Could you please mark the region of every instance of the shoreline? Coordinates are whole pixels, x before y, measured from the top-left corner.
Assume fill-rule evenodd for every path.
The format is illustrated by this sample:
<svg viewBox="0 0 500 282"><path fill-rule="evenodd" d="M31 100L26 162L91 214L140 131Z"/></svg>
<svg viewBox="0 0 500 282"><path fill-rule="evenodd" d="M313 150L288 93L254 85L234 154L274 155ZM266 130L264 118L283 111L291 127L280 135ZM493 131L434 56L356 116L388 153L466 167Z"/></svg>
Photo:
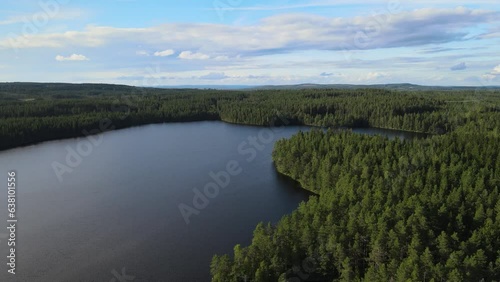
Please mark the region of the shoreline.
<svg viewBox="0 0 500 282"><path fill-rule="evenodd" d="M34 142L11 147L8 147L0 149L0 153L10 150L24 148L48 142L67 140L71 139L86 138L89 136L93 136L109 132L150 125L167 124L181 123L202 122L223 122L228 124L244 126L249 126L265 128L273 126L268 126L256 124L248 123L241 123L228 121L221 119L205 119L201 120L176 121L164 122L152 122L148 123L131 125L102 131L94 133L87 131L89 134L83 133L61 138L49 138ZM438 134L415 131L396 129L392 128L376 127L343 127L323 126L307 124L291 124L287 125L279 125L282 126L306 126L314 128L329 129L343 129L350 130L358 128L366 129L370 129L389 130L396 131L404 133L412 133L433 136Z"/></svg>
<svg viewBox="0 0 500 282"><path fill-rule="evenodd" d="M285 177L291 181L295 182L296 185L300 187L300 189L307 191L307 192L313 194L310 196L321 196L321 194L317 192L315 192L306 187L303 183L298 180L295 179L289 175L280 171L280 170L273 159L273 164L276 171L279 175Z"/></svg>

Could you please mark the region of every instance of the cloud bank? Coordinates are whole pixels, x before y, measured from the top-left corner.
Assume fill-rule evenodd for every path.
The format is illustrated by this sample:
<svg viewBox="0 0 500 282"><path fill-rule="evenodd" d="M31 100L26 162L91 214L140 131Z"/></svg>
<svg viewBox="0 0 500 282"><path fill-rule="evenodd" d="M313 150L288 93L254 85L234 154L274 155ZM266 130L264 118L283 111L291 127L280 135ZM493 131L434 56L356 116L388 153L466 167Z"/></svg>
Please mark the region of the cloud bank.
<svg viewBox="0 0 500 282"><path fill-rule="evenodd" d="M211 56L259 55L307 50L364 50L437 44L470 40L468 29L487 23L498 22L500 18L500 12L459 7L452 9L421 9L395 14L349 18L331 18L309 14L287 14L268 17L253 25L241 26L196 23L186 24L167 24L144 28L120 28L101 26L88 26L82 31L69 31L61 33L37 34L0 39L0 49L15 48L62 48L70 46L76 46L96 48L105 46L129 44L139 44L153 48L168 45L180 50L200 50L195 53L188 51L181 52L181 59L207 59ZM171 50L157 52L158 56L169 54Z"/></svg>

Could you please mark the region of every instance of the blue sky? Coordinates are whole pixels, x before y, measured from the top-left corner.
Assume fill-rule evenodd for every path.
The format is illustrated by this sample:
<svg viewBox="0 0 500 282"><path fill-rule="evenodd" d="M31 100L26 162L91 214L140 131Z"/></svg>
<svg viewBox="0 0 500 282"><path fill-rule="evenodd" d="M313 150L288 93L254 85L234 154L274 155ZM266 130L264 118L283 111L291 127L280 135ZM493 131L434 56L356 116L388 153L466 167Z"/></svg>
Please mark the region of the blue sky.
<svg viewBox="0 0 500 282"><path fill-rule="evenodd" d="M252 85L318 83L333 83L369 84L406 82L428 85L500 85L500 3L496 0L463 1L355 0L314 0L310 1L290 0L267 1L233 0L164 1L148 0L39 0L4 0L0 12L0 81L75 82L116 83L143 86L170 85Z"/></svg>

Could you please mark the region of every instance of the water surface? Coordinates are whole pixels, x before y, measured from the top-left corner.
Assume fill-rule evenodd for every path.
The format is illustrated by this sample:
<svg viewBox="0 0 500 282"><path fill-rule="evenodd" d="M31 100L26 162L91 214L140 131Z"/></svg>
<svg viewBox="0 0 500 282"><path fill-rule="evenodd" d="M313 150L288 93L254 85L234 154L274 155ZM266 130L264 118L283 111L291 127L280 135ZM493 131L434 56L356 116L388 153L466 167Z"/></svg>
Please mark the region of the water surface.
<svg viewBox="0 0 500 282"><path fill-rule="evenodd" d="M306 127L277 128L272 131L258 127L233 125L220 122L194 122L143 126L105 133L99 143L91 146L91 153L85 145L85 139L72 139L42 143L37 145L0 152L0 181L7 182L7 171L16 169L18 176L17 275L7 274L7 243L0 230L0 255L5 262L0 264L0 281L110 281L124 270L135 281L209 281L209 263L214 254L231 253L235 244L249 245L255 225L261 221L275 222L295 209L301 201L307 200L309 194L296 186L293 182L277 174L272 163L271 154L275 140L289 137ZM194 189L201 191L209 183L214 183L209 173L226 171L229 164L238 164L237 169L240 173L230 178L229 184L212 199L202 201L205 207L189 217L188 225L179 210L180 203L193 208ZM65 166L68 151L80 150L85 153L80 164L63 174L60 182L53 168L54 162ZM401 136L400 132L371 129L354 129L357 133L386 135L390 137ZM0 214L1 224L6 226L7 211L5 205L1 205ZM7 191L0 192L0 202L6 203ZM70 157L70 162L79 162Z"/></svg>
<svg viewBox="0 0 500 282"><path fill-rule="evenodd" d="M0 263L0 281L109 281L114 278L113 269L120 273L124 267L127 275L135 276L135 281L208 281L210 260L213 254L230 253L235 244L249 244L256 224L261 221L275 222L295 209L300 202L308 198L308 194L277 175L272 164L271 154L274 142L280 138L289 137L305 127L289 127L272 131L258 127L240 126L217 122L195 122L143 126L102 134L102 143L92 147L92 153L82 158L81 164L62 176L62 184L58 179L52 165L55 161L66 166L67 148L87 150L82 144L82 139L71 139L44 143L32 146L0 152L0 172L6 183L8 170L15 169L18 174L18 260L16 277L7 274L6 264ZM209 174L226 170L228 162L238 162L241 174L231 177L229 184L196 215L191 215L188 225L178 209L180 203L193 207L194 187L202 191L207 183L214 182ZM7 247L5 239L0 237L1 255L6 263ZM7 208L1 208L2 225L6 225ZM6 203L6 190L0 194L0 202ZM251 146L248 138L257 138L257 146Z"/></svg>

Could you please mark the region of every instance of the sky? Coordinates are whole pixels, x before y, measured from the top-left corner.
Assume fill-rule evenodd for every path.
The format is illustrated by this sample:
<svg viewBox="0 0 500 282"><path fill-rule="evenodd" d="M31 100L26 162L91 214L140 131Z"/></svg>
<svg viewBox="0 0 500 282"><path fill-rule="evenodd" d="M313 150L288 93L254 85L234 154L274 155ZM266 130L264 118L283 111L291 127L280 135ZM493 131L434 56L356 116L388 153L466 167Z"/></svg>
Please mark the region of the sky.
<svg viewBox="0 0 500 282"><path fill-rule="evenodd" d="M426 85L460 85L477 86L500 85L500 2L496 0L463 1L459 0L430 1L390 0L310 0L186 0L180 1L138 0L3 0L0 9L0 81L94 83L111 83L141 86L210 85L283 85L307 83L334 84L366 84L411 83Z"/></svg>

